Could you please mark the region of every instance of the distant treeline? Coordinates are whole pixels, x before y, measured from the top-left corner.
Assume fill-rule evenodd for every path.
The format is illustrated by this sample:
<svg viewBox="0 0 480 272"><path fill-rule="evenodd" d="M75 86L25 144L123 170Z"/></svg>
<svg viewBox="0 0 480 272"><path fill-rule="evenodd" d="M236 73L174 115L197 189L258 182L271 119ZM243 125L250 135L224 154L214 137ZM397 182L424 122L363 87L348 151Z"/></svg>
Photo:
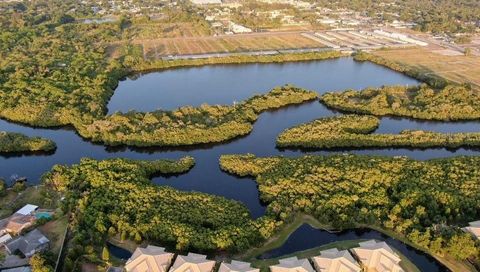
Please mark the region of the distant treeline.
<svg viewBox="0 0 480 272"><path fill-rule="evenodd" d="M423 85L411 87L399 86L386 86L378 88L368 88L360 91L352 90L348 90L337 93L327 93L321 96L320 101L330 107L343 111L362 114L370 114L380 116L390 115L427 120L454 121L467 120L475 120L480 119L480 94L464 86L454 85L449 85L439 90L435 90L424 84Z"/></svg>

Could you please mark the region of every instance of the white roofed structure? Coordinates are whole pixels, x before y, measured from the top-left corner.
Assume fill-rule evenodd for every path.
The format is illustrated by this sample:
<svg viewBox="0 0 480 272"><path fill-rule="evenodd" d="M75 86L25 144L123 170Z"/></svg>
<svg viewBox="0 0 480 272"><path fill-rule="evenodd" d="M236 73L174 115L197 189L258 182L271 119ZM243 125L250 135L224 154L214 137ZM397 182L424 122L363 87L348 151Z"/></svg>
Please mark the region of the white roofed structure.
<svg viewBox="0 0 480 272"><path fill-rule="evenodd" d="M402 272L404 271L399 264L401 260L399 256L392 250L390 246L384 242L377 242L374 240L370 240L368 241L359 243L359 247L353 248L352 251L358 258L362 264L368 271L377 272Z"/></svg>
<svg viewBox="0 0 480 272"><path fill-rule="evenodd" d="M334 248L328 250L320 251L320 255L312 258L313 263L315 268L317 272L360 272L361 268L353 257L347 250L343 250L339 251L338 249Z"/></svg>
<svg viewBox="0 0 480 272"><path fill-rule="evenodd" d="M26 205L16 212L16 214L27 215L31 215L34 211L38 209L38 206L30 204L28 204Z"/></svg>
<svg viewBox="0 0 480 272"><path fill-rule="evenodd" d="M149 245L145 248L138 247L133 254L126 263L125 268L127 272L166 272L170 265L171 265L174 254L165 251L165 248L154 246Z"/></svg>
<svg viewBox="0 0 480 272"><path fill-rule="evenodd" d="M468 227L463 228L463 230L468 232L472 234L475 237L480 240L480 220L472 222L470 222Z"/></svg>
<svg viewBox="0 0 480 272"><path fill-rule="evenodd" d="M291 258L287 258L279 260L279 264L270 266L270 268L271 272L314 272L313 268L307 259L299 259L296 257L289 257Z"/></svg>
<svg viewBox="0 0 480 272"><path fill-rule="evenodd" d="M232 260L231 263L225 263L225 262L220 265L219 272L258 272L261 270L257 268L252 268L250 263Z"/></svg>
<svg viewBox="0 0 480 272"><path fill-rule="evenodd" d="M212 272L215 266L215 261L208 260L206 256L200 254L190 253L186 256L182 255L178 255L174 263L169 271L172 272Z"/></svg>
<svg viewBox="0 0 480 272"><path fill-rule="evenodd" d="M197 5L201 5L218 4L222 4L222 1L220 0L191 0L192 3Z"/></svg>

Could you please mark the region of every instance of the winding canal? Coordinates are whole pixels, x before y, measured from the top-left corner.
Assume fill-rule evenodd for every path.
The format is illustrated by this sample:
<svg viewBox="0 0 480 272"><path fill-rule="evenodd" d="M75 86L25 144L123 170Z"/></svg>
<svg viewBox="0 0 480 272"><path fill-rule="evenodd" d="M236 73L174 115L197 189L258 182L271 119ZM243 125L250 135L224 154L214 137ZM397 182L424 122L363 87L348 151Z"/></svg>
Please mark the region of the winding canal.
<svg viewBox="0 0 480 272"><path fill-rule="evenodd" d="M193 148L166 149L162 148L150 148L106 147L83 140L71 129L36 129L0 120L0 130L23 133L32 136L42 136L54 140L58 147L54 154L0 156L0 176L8 179L13 175L26 176L31 183L37 183L41 175L50 169L54 164L77 164L82 157L101 159L120 157L150 160L164 158L177 159L186 155L194 156L197 165L189 172L178 176L153 178L153 182L160 185L167 185L183 190L194 190L222 196L240 201L248 207L255 218L264 214L265 208L259 201L258 192L255 182L248 178L240 178L226 174L220 170L218 161L220 154L252 153L258 156L270 156L274 155L299 156L305 152L297 150L280 150L275 147L275 138L284 129L319 117L337 114L323 106L317 101L297 106L292 106L261 114L251 134L222 144L197 146ZM357 89L387 85L414 85L420 82L393 71L370 63L358 63L349 58L342 58L333 60L277 64L221 65L176 69L136 76L120 82L119 86L109 104L109 112L134 110L143 111L151 111L157 109L172 109L186 105L198 106L203 103L216 104L230 104L247 98L257 93L264 93L276 86L291 84L319 92L336 91L350 88ZM455 123L423 122L406 119L382 118L378 133L396 133L404 129L422 129L443 132L469 132L480 131L478 122ZM462 155L480 155L479 150L465 149L449 150L440 148L424 150L394 149L345 150L340 151L361 154L370 154L394 156L403 155L418 159L424 159ZM408 257L423 271L443 271L446 269L433 259L399 242L391 243L395 247ZM372 231L366 231L359 233L355 232L355 238L363 239L372 235L384 240L392 239ZM326 232L315 230L316 244L304 244L310 247L323 245ZM292 253L299 249L292 243L287 243L280 248L282 254ZM313 230L303 227L290 236L308 234ZM351 239L351 232L338 233L335 239ZM308 152L329 155L334 151Z"/></svg>

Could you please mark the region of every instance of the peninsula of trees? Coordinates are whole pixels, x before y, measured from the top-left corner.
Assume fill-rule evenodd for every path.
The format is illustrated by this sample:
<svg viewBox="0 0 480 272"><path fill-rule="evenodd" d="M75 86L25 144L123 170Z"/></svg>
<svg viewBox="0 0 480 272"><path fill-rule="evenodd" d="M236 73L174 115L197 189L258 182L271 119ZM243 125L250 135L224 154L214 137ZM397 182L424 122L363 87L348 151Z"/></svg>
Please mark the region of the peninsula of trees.
<svg viewBox="0 0 480 272"><path fill-rule="evenodd" d="M224 251L239 251L244 250L262 241L272 233L276 225L273 219L263 218L253 221L247 208L239 202L221 197L195 192L183 192L167 186L157 186L149 180L149 176L163 174L178 174L188 171L194 164L194 158L185 157L175 161L167 160L141 161L122 159L113 159L101 161L86 158L81 160L79 164L68 167L57 165L43 177L43 184L52 191L64 195L63 209L72 213L72 237L65 262L65 271L71 271L76 259L84 254L85 247L93 245L101 247L108 237L119 236L121 240L129 239L139 242L143 240L155 241L172 245L178 250L194 249L201 252Z"/></svg>
<svg viewBox="0 0 480 272"><path fill-rule="evenodd" d="M52 151L56 149L56 144L52 141L48 139L39 137L29 137L23 134L10 132L0 131L0 153L27 152L45 151L46 152Z"/></svg>
<svg viewBox="0 0 480 272"><path fill-rule="evenodd" d="M218 106L203 105L197 108L191 107L183 107L173 111L160 111L145 113L140 112L116 113L94 121L90 124L77 125L80 135L96 142L102 142L108 145L114 145L125 144L135 146L177 146L221 142L250 133L253 128L252 124L261 112L289 105L298 104L315 99L319 96L315 92L289 86L275 88L265 95L257 95L238 104L230 106Z"/></svg>
<svg viewBox="0 0 480 272"><path fill-rule="evenodd" d="M427 120L451 121L470 120L480 119L480 95L466 87L457 85L448 85L442 89L436 90L424 84L420 86L411 87L399 86L386 86L379 88L368 88L360 91L350 90L338 93L327 93L320 97L321 102L329 107L346 112L384 116L389 115Z"/></svg>
<svg viewBox="0 0 480 272"><path fill-rule="evenodd" d="M420 148L443 147L451 148L468 147L476 147L480 146L480 133L441 133L419 130L405 130L398 134L370 134L378 128L380 120L376 117L367 115L342 115L322 118L287 129L280 134L277 138L277 146L282 147L311 148L320 148L324 149L333 148L358 148L381 147L399 147Z"/></svg>
<svg viewBox="0 0 480 272"><path fill-rule="evenodd" d="M252 176L257 180L261 200L268 204L267 215L286 221L299 212L309 214L326 224L339 228L349 228L361 225L374 226L393 231L404 237L422 249L441 256L449 255L461 260L479 258L480 248L473 237L460 229L470 221L477 220L480 216L480 169L480 157L459 157L421 161L412 160L405 157L389 157L346 155L320 156L306 156L294 158L278 157L259 158L248 155L223 155L220 159L221 168L230 173L242 176Z"/></svg>

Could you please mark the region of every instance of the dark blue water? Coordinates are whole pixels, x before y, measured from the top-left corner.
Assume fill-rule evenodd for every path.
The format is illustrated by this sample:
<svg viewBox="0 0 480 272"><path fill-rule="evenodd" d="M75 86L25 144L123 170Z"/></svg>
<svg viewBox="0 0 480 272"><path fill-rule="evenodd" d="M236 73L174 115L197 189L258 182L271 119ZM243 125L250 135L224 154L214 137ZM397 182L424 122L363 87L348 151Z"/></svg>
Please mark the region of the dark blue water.
<svg viewBox="0 0 480 272"><path fill-rule="evenodd" d="M24 133L31 136L42 136L54 140L58 147L54 154L29 156L16 155L12 156L0 156L0 176L8 179L13 175L26 176L31 184L39 183L40 176L56 164L75 164L83 157L99 159L118 157L149 160L166 158L177 159L188 154L196 159L196 166L189 172L179 176L154 178L153 182L160 185L167 185L186 191L194 190L222 196L240 201L250 209L252 217L256 218L264 214L265 208L259 201L257 186L253 180L246 178L241 179L222 172L219 167L218 160L221 154L252 153L258 156L284 155L289 156L300 156L304 152L296 150L278 150L275 146L275 139L280 132L289 127L321 117L337 114L315 101L303 105L287 107L271 112L261 114L251 134L222 144L198 146L191 148L166 149L162 148L114 148L93 144L80 138L73 130L63 129L35 129L0 120L0 130ZM290 83L322 93L349 88L357 89L397 84L415 84L419 82L393 71L370 63L358 63L349 58L334 60L279 64L261 64L209 66L194 68L178 69L149 74L134 80L128 79L121 82L109 105L112 111L134 109L138 110L169 109L185 105L198 105L204 103L230 103L250 97L253 93L264 93L273 87ZM395 133L405 129L421 129L444 132L467 132L480 131L479 122L452 123L422 122L405 119L383 118L377 133ZM417 159L425 159L463 155L480 155L479 151L466 149L450 150L440 148L427 150L385 149L353 150L351 153L395 156L404 155ZM321 154L330 154L335 151L311 152Z"/></svg>
<svg viewBox="0 0 480 272"><path fill-rule="evenodd" d="M324 230L316 229L307 224L304 224L291 234L285 243L280 247L267 252L260 256L261 259L275 258L286 255L335 242L337 241L354 240L366 239L367 240L373 239L386 242L390 246L394 248L410 260L422 271L449 271L446 267L436 261L435 259L428 255L384 234L374 230L368 229L362 229L348 230L335 233L328 232Z"/></svg>
<svg viewBox="0 0 480 272"><path fill-rule="evenodd" d="M186 105L198 106L204 103L213 104L231 104L235 101L240 101L259 93L265 93L277 86L292 84L305 88L321 92L339 90L350 88L360 88L390 84L417 85L417 81L400 74L372 64L355 62L349 58L319 61L273 64L221 65L169 70L158 73L152 73L141 76L137 75L132 79L124 80L118 87L108 105L110 113L117 111L126 112L130 110L145 111L152 111L158 109L173 109Z"/></svg>

